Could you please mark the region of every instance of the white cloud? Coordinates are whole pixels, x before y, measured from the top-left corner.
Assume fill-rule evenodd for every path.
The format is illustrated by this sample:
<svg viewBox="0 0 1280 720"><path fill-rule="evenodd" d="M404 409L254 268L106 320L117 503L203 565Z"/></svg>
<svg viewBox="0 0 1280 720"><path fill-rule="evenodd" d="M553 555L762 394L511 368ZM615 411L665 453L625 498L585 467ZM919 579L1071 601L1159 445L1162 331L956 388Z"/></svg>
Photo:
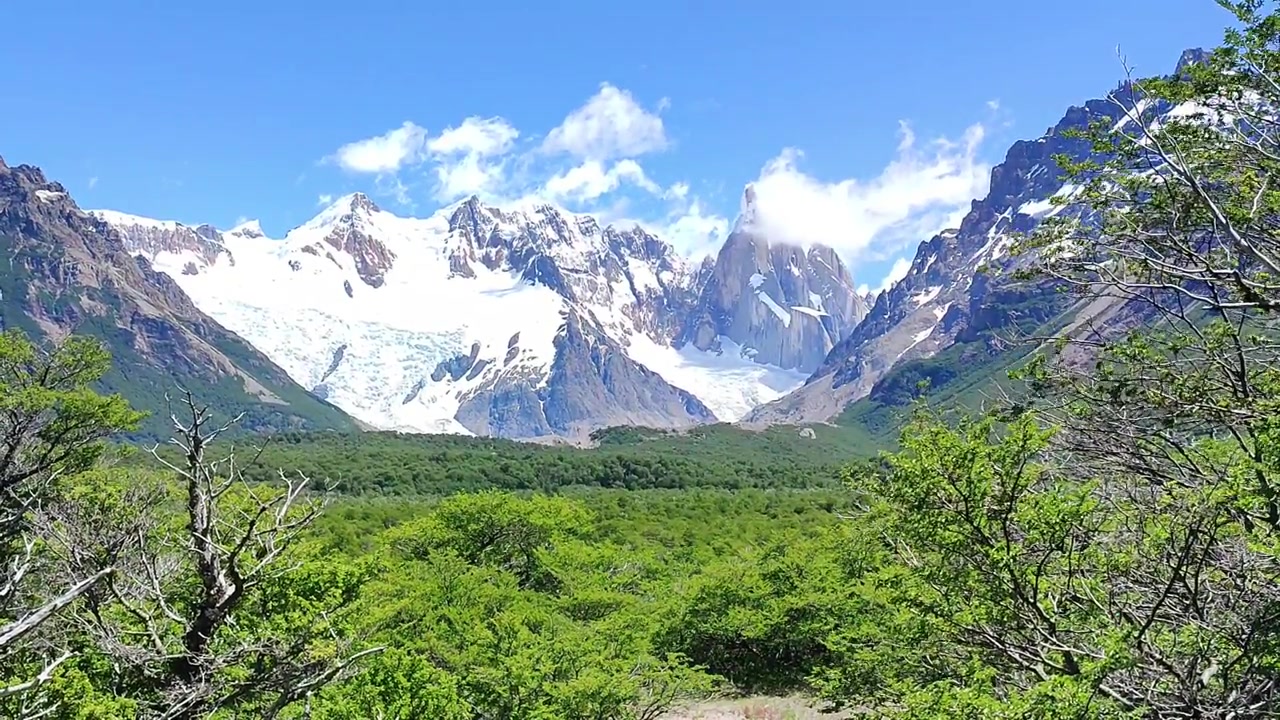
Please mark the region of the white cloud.
<svg viewBox="0 0 1280 720"><path fill-rule="evenodd" d="M619 188L622 184L627 183L637 186L654 195L660 195L663 191L658 185L648 178L643 169L635 160L625 159L615 163L606 170L603 162L589 159L580 165L553 176L545 183L544 188L547 194L556 199L570 199L580 201L594 200Z"/></svg>
<svg viewBox="0 0 1280 720"><path fill-rule="evenodd" d="M317 205L322 206L327 206L333 203L334 198L333 194L323 193L318 196L317 201Z"/></svg>
<svg viewBox="0 0 1280 720"><path fill-rule="evenodd" d="M466 155L454 161L441 163L434 168L437 182L433 195L438 201L446 203L472 195L489 196L500 189L504 183L504 162L485 162L481 157L474 155Z"/></svg>
<svg viewBox="0 0 1280 720"><path fill-rule="evenodd" d="M416 205L410 192L410 188L399 175L379 175L375 182L375 191L378 195L394 197L397 203L412 210Z"/></svg>
<svg viewBox="0 0 1280 720"><path fill-rule="evenodd" d="M601 224L613 224L618 227L629 227L637 225L669 243L680 253L696 262L709 254L714 255L729 232L730 227L728 219L707 210L699 200L695 199L686 204L676 206L663 217L655 219L642 218L629 214L630 204L625 197L616 202L592 213Z"/></svg>
<svg viewBox="0 0 1280 720"><path fill-rule="evenodd" d="M331 159L344 169L353 172L369 174L389 174L397 172L404 167L419 163L425 157L428 131L410 121L405 121L402 125L381 135L347 144L338 149Z"/></svg>
<svg viewBox="0 0 1280 720"><path fill-rule="evenodd" d="M473 116L466 118L459 126L449 128L427 142L427 149L432 153L438 155L460 155L475 154L481 156L490 156L506 153L519 135L519 131L501 117L483 118Z"/></svg>
<svg viewBox="0 0 1280 720"><path fill-rule="evenodd" d="M765 165L754 185L757 194L755 226L771 237L803 245L824 244L835 248L848 260L894 252L911 243L918 242L953 223L967 209L971 200L984 194L989 181L989 167L976 156L985 133L982 124L971 125L959 140L940 139L921 145L907 124L902 122L896 157L872 180L847 179L829 183L807 175L798 167L803 153L791 147Z"/></svg>
<svg viewBox="0 0 1280 720"><path fill-rule="evenodd" d="M644 109L629 93L604 82L598 93L585 104L568 115L563 122L546 136L541 148L548 153L563 153L589 160L605 161L617 158L634 157L666 148L668 143L662 118Z"/></svg>
<svg viewBox="0 0 1280 720"><path fill-rule="evenodd" d="M686 206L671 215L656 228L656 233L681 252L696 259L700 259L703 255L716 252L729 233L729 222L727 218L707 211L699 200L695 199Z"/></svg>
<svg viewBox="0 0 1280 720"><path fill-rule="evenodd" d="M671 102L664 98L653 112L641 106L630 93L607 83L537 143L519 143L523 133L502 117L471 116L433 136L410 120L379 136L346 144L328 159L350 171L373 175L375 190L410 208L427 193L439 205L476 194L493 203L556 202L577 210L588 208L603 222L638 222L662 236L684 253L696 255L715 250L730 230L730 222L691 190L689 182L651 177L638 158L669 146L661 111ZM879 274L893 262L886 284L907 272L903 251L946 227L954 227L968 210L972 199L986 193L990 168L977 157L985 135L985 124L970 125L958 138L921 141L904 122L892 162L871 176L842 179L818 178L802 167L802 151L789 147L763 165L754 185L754 226L774 239L806 246L821 243L835 248L859 275ZM988 108L998 112L1000 103L992 100Z"/></svg>
<svg viewBox="0 0 1280 720"><path fill-rule="evenodd" d="M98 182L98 176L93 176L88 179L87 185L89 189L95 188Z"/></svg>
<svg viewBox="0 0 1280 720"><path fill-rule="evenodd" d="M911 268L911 261L903 257L898 257L894 262L887 274L882 280L876 292L882 292L890 288L891 286L905 277ZM860 288L859 293L864 292Z"/></svg>
<svg viewBox="0 0 1280 720"><path fill-rule="evenodd" d="M449 128L427 142L427 148L436 164L435 170L436 182L434 197L442 203L473 195L490 195L500 190L505 181L507 161L505 157L519 136L519 131L506 120L498 117L484 118L475 116L466 118L459 126Z"/></svg>

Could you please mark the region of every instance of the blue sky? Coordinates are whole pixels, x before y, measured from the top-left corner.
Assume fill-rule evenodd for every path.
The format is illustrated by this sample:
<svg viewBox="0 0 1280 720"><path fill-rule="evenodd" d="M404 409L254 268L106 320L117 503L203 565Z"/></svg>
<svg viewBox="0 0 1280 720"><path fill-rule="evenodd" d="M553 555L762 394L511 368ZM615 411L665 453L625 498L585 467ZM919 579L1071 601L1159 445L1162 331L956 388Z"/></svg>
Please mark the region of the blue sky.
<svg viewBox="0 0 1280 720"><path fill-rule="evenodd" d="M0 55L0 153L8 162L40 165L86 206L227 227L253 217L275 238L317 213L321 199L361 189L396 213L422 215L471 191L499 201L548 196L574 209L594 210L607 220L644 221L692 253L711 247L735 216L744 183L758 181L762 211L787 239L837 244L860 280L875 287L893 264L985 190L987 172L1014 139L1039 136L1071 104L1106 93L1120 77L1117 44L1140 74L1169 71L1184 47L1215 45L1228 18L1212 0L977 0L965 3L931 0L766 3L755 0L653 0L644 3L558 2L420 3L334 0L195 3L124 0L53 0L7 6Z"/></svg>

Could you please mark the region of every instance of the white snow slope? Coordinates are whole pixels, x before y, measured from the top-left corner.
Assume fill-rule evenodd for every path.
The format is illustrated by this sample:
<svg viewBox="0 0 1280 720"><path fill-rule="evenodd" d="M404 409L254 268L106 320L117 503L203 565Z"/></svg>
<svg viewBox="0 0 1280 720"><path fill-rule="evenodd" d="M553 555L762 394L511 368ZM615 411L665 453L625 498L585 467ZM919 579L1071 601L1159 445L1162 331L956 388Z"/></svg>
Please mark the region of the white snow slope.
<svg viewBox="0 0 1280 720"><path fill-rule="evenodd" d="M549 207L490 213L500 223L499 234L514 244L535 242L563 273L572 289L573 302L547 284L523 280L518 268L477 261L467 263L472 273L457 273L458 257L493 255L449 223L457 204L424 219L402 218L378 208L357 193L342 198L281 240L266 238L255 221L221 233L222 251L211 260L197 251L131 247L135 254L150 258L154 268L171 276L203 311L259 349L302 386L322 396L356 418L379 429L469 434L454 418L466 395L502 373L522 373L545 379L554 358L553 342L572 303L591 314L633 359L699 399L721 420L737 420L754 406L785 394L803 382L803 375L754 362L725 338L723 354L704 353L688 346L678 350L644 321L641 306L664 283L680 282L641 259L627 258L625 276L613 282L593 271L592 258L608 249L595 220ZM182 225L109 211L93 211L127 237ZM478 343L478 358L490 360L481 371L456 378L433 371L454 357L471 356ZM361 279L361 260L389 256L378 288ZM341 238L361 237L355 247L344 247ZM676 275L692 276L682 265Z"/></svg>

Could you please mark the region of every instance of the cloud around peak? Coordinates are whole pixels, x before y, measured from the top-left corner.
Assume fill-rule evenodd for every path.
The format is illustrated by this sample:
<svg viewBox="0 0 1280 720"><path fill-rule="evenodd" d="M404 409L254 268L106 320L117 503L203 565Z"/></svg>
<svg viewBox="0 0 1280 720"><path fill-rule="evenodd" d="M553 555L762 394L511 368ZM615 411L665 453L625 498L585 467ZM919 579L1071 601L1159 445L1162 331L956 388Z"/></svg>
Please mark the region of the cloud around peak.
<svg viewBox="0 0 1280 720"><path fill-rule="evenodd" d="M474 194L493 202L550 201L600 216L602 222L637 223L665 238L688 256L714 252L732 227L726 216L693 191L688 177L659 180L643 166L645 156L673 149L661 113L670 103L665 97L650 111L629 92L604 82L593 95L544 135L530 139L505 118L470 116L434 135L410 120L380 135L346 144L326 159L351 173L374 176L375 187L406 205L424 195L443 205ZM957 137L922 141L905 121L898 126L897 144L891 161L874 176L825 179L806 173L804 151L791 146L763 164L754 181L753 226L772 239L806 246L823 243L836 249L862 278L858 267L898 260L879 284L884 286L903 270L903 253L940 230L957 224L972 200L985 194L991 168L979 156L987 131L982 123L973 123Z"/></svg>
<svg viewBox="0 0 1280 720"><path fill-rule="evenodd" d="M436 185L433 197L440 202L447 202L469 195L487 195L502 189L507 169L507 156L520 135L519 131L506 120L499 117L482 118L474 116L465 119L459 126L447 128L438 136L427 141L427 149L436 162L435 169Z"/></svg>
<svg viewBox="0 0 1280 720"><path fill-rule="evenodd" d="M832 246L848 259L869 256L881 259L954 224L973 200L986 193L991 167L979 158L979 151L986 132L981 124L970 125L957 140L941 138L922 144L906 122L899 125L899 136L895 156L877 176L869 179L851 178L825 182L806 174L801 168L803 152L790 147L765 164L753 185L756 194L754 226L769 237L802 245L822 244Z"/></svg>
<svg viewBox="0 0 1280 720"><path fill-rule="evenodd" d="M662 118L646 109L628 92L604 82L598 92L546 134L536 151L517 153L514 146L522 133L504 118L472 116L434 136L411 120L382 134L343 145L326 159L348 172L385 178L428 164L435 182L433 197L444 203L470 194L508 196L514 193L543 192L552 197L592 200L627 183L658 195L663 191L645 175L635 158L669 147ZM519 177L535 165L539 166L541 182Z"/></svg>

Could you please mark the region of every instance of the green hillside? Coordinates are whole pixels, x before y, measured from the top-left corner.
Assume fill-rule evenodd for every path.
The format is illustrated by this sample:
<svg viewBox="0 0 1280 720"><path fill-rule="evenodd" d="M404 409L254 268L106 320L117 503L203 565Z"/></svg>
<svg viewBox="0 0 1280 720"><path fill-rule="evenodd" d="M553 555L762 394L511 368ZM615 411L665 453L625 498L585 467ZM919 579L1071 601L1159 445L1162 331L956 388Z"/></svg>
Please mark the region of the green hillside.
<svg viewBox="0 0 1280 720"><path fill-rule="evenodd" d="M956 342L931 357L914 359L899 364L876 383L868 396L848 406L834 421L848 435L862 434L868 445L884 448L895 447L912 404L923 396L935 407L973 411L982 410L1017 394L1017 384L1009 379L1010 372L1024 364L1041 344L1035 339L1053 336L1068 326L1078 309L1064 296L1037 286L1013 286L996 293L981 307L968 328L961 332Z"/></svg>

